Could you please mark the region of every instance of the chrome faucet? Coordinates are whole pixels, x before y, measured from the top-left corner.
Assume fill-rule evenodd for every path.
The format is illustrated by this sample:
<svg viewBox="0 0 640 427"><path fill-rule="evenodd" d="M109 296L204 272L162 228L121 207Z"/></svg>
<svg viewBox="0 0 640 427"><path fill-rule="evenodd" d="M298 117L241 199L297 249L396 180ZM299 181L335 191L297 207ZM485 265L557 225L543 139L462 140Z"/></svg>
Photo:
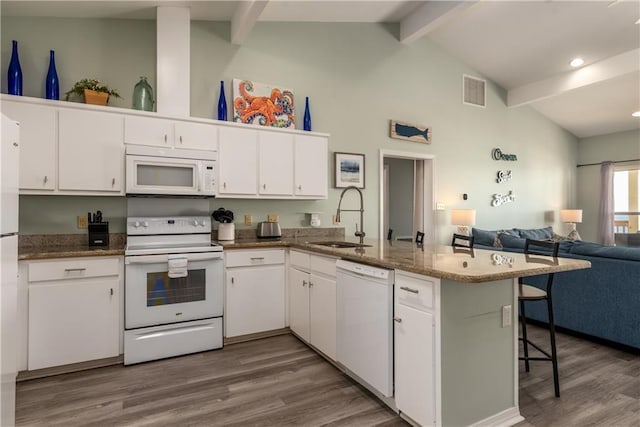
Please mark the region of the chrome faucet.
<svg viewBox="0 0 640 427"><path fill-rule="evenodd" d="M363 199L363 195L360 189L355 186L347 186L342 192L340 196L339 202L336 214L336 221L340 223L340 216L341 210L340 208L344 194L349 190L354 189L359 193L360 197L360 210L343 209L342 211L356 212L360 211L360 231L358 231L358 225L356 222L356 231L354 235L360 239L360 244L363 244L363 240L365 236L364 228L363 223L364 206Z"/></svg>

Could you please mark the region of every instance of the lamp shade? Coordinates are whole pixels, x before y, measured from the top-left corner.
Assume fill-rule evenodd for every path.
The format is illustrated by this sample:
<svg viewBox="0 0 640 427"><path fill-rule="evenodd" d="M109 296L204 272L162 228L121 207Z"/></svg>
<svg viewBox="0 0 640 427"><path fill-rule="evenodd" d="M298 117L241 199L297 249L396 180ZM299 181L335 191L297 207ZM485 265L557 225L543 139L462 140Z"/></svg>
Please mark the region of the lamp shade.
<svg viewBox="0 0 640 427"><path fill-rule="evenodd" d="M454 225L468 226L475 225L476 219L476 211L471 209L461 209L457 210L451 210L451 223Z"/></svg>
<svg viewBox="0 0 640 427"><path fill-rule="evenodd" d="M572 210L566 209L560 211L560 218L562 222L567 223L581 223L582 221L582 210Z"/></svg>

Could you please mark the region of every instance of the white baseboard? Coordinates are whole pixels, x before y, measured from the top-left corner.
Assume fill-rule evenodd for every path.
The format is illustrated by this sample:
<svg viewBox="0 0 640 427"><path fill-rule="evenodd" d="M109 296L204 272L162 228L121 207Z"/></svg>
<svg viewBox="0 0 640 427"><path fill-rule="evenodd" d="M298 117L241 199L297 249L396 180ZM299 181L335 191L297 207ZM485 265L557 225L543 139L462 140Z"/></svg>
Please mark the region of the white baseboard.
<svg viewBox="0 0 640 427"><path fill-rule="evenodd" d="M511 426L517 424L525 419L520 415L518 407L512 407L498 413L470 425L470 427L494 427Z"/></svg>

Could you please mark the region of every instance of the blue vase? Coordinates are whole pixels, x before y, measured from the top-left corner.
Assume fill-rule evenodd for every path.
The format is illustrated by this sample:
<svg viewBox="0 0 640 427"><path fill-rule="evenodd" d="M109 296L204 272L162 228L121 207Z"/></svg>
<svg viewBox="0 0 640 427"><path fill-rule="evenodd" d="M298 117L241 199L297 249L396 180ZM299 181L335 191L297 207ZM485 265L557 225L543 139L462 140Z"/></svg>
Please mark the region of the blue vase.
<svg viewBox="0 0 640 427"><path fill-rule="evenodd" d="M220 93L218 102L217 117L218 120L226 121L227 119L227 106L226 99L224 91L224 81L220 81Z"/></svg>
<svg viewBox="0 0 640 427"><path fill-rule="evenodd" d="M12 53L8 69L7 79L8 85L8 94L15 95L22 95L22 72L19 60L18 53L18 48L17 41L13 40L12 43Z"/></svg>
<svg viewBox="0 0 640 427"><path fill-rule="evenodd" d="M312 128L311 122L311 118L309 106L309 99L310 98L306 97L305 102L305 108L303 122L303 129L306 131L312 131L311 126Z"/></svg>
<svg viewBox="0 0 640 427"><path fill-rule="evenodd" d="M45 91L45 95L46 99L59 100L59 81L58 76L56 71L55 60L55 54L52 49L50 52L50 59L48 72L46 78Z"/></svg>

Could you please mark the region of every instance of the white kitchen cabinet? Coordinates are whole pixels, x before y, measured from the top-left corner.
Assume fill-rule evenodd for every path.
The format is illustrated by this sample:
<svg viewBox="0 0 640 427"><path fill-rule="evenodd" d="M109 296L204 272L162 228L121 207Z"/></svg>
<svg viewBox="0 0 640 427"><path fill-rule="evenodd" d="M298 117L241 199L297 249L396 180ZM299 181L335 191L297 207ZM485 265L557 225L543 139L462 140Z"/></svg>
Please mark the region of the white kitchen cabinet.
<svg viewBox="0 0 640 427"><path fill-rule="evenodd" d="M293 190L293 135L274 132L261 131L259 135L259 195L291 196Z"/></svg>
<svg viewBox="0 0 640 427"><path fill-rule="evenodd" d="M318 198L326 198L328 189L327 170L328 143L327 138L318 136L306 135L295 135L294 177L295 193L296 196L312 196Z"/></svg>
<svg viewBox="0 0 640 427"><path fill-rule="evenodd" d="M233 337L284 328L285 324L285 285L284 262L284 250L240 250L226 252L226 276L225 323L226 337Z"/></svg>
<svg viewBox="0 0 640 427"><path fill-rule="evenodd" d="M292 331L332 360L336 359L336 276L335 258L309 254L297 251L290 251L289 288L289 321Z"/></svg>
<svg viewBox="0 0 640 427"><path fill-rule="evenodd" d="M48 106L38 105L20 102L2 101L2 112L12 119L20 123L20 151L19 174L19 190L37 190L52 191L56 189L56 127L57 123L56 110Z"/></svg>
<svg viewBox="0 0 640 427"><path fill-rule="evenodd" d="M255 196L257 192L257 130L232 127L221 127L219 135L219 144L218 167L219 173L218 188L218 192L221 197L228 195L234 195Z"/></svg>
<svg viewBox="0 0 640 427"><path fill-rule="evenodd" d="M436 368L439 372L437 356L438 349L436 328L438 327L437 315L437 299L439 280L402 272L396 271L394 315L394 353L395 403L400 412L422 426L438 424L437 398L440 388Z"/></svg>
<svg viewBox="0 0 640 427"><path fill-rule="evenodd" d="M60 109L58 113L59 117L59 189L64 190L100 192L108 192L124 194L124 156L123 133L123 116L104 112L67 109Z"/></svg>
<svg viewBox="0 0 640 427"><path fill-rule="evenodd" d="M146 145L186 149L209 150L217 150L218 144L218 127L212 124L198 123L152 117L136 116L131 115L124 118L124 140L126 144Z"/></svg>
<svg viewBox="0 0 640 427"><path fill-rule="evenodd" d="M100 258L74 258L40 261L29 261L21 263L20 271L26 276L20 280L27 282L28 290L27 314L28 356L27 369L32 370L118 356L121 351L123 320L121 301L123 279L122 266L122 257L102 257ZM25 306L24 295L19 295L19 306ZM19 368L23 366L20 360L21 351L19 351ZM21 316L23 323L26 316ZM19 350L24 346L19 345Z"/></svg>

